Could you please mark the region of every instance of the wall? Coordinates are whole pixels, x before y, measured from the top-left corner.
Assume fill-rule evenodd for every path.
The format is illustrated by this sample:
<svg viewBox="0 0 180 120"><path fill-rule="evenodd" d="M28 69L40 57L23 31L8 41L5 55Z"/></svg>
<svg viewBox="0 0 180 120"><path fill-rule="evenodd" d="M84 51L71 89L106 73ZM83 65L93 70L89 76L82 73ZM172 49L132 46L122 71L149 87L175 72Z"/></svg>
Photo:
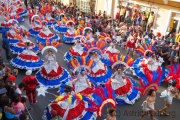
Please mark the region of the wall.
<svg viewBox="0 0 180 120"><path fill-rule="evenodd" d="M65 5L69 5L70 1L71 0L61 0L61 2Z"/></svg>
<svg viewBox="0 0 180 120"><path fill-rule="evenodd" d="M96 14L97 12L98 14L100 9L102 13L105 9L105 0L96 0L96 5L95 10Z"/></svg>
<svg viewBox="0 0 180 120"><path fill-rule="evenodd" d="M159 3L146 2L148 1L143 2L145 1L143 0L144 1L140 0L136 0L136 2L147 4L149 3L149 5L159 6L158 7L159 9L158 10L157 19L155 23L155 28L153 29L157 29L155 30L162 32L160 33L165 34L165 31L166 33L168 27L170 23L171 15L171 10L178 10L180 9L175 7L169 6L164 4L162 0L155 1ZM179 5L180 8L180 3L176 3L176 4L173 2L168 2L172 4L170 5L177 5L175 4Z"/></svg>

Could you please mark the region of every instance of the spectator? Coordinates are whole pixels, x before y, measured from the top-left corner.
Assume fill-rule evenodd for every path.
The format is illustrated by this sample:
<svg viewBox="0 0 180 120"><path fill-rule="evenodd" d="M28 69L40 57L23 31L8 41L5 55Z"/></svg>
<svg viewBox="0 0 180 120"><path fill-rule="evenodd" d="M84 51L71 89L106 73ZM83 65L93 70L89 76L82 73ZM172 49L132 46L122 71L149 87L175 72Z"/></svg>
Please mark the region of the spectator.
<svg viewBox="0 0 180 120"><path fill-rule="evenodd" d="M3 100L4 110L6 120L19 120L17 119L19 118L15 117L16 111L12 108L10 104L11 102L12 101L8 98L4 98Z"/></svg>
<svg viewBox="0 0 180 120"><path fill-rule="evenodd" d="M153 29L152 31L151 29L148 35L150 39L151 38L152 39L154 35L153 33Z"/></svg>
<svg viewBox="0 0 180 120"><path fill-rule="evenodd" d="M11 81L7 81L6 85L5 86L6 90L7 88L7 94L6 92L7 96L12 100L10 101L14 101L14 99L15 95L14 97L15 93L16 86L13 86L13 82Z"/></svg>
<svg viewBox="0 0 180 120"><path fill-rule="evenodd" d="M3 99L7 97L6 94L7 91L6 88L1 88L0 91L0 109L4 108L3 107Z"/></svg>
<svg viewBox="0 0 180 120"><path fill-rule="evenodd" d="M25 110L25 106L24 105L21 101L21 99L20 95L16 94L15 97L14 102L13 100L12 106L16 112L15 116L18 117L23 113L21 112Z"/></svg>
<svg viewBox="0 0 180 120"><path fill-rule="evenodd" d="M23 78L23 82L26 84L25 91L26 89L26 94L28 98L28 99L32 105L32 103L36 103L37 102L36 97L36 88L38 84L37 80L36 80L35 76L31 75L32 73L31 69L30 71L29 69L26 73L26 77Z"/></svg>
<svg viewBox="0 0 180 120"><path fill-rule="evenodd" d="M24 113L20 115L19 118L21 120L29 120L29 117Z"/></svg>
<svg viewBox="0 0 180 120"><path fill-rule="evenodd" d="M51 112L52 119L50 120L63 120L58 116L57 115L57 111L53 110Z"/></svg>
<svg viewBox="0 0 180 120"><path fill-rule="evenodd" d="M6 57L7 59L11 59L10 54L10 49L9 40L7 38L7 34L3 40L3 46L6 52Z"/></svg>
<svg viewBox="0 0 180 120"><path fill-rule="evenodd" d="M22 91L25 89L26 85L24 82L22 82L17 86L19 87L15 90L17 94L22 95Z"/></svg>
<svg viewBox="0 0 180 120"><path fill-rule="evenodd" d="M163 63L164 67L166 65L168 65L168 60L169 50L169 46L168 48L169 42L168 44L166 41L165 46L162 46L161 51L161 56L165 62Z"/></svg>

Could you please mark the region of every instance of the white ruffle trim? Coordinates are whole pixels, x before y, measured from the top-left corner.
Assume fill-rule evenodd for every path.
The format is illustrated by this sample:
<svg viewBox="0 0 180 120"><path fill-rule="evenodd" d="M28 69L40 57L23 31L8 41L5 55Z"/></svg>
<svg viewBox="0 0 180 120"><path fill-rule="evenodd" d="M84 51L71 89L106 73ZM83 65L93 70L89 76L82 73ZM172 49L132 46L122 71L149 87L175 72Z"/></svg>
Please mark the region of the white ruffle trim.
<svg viewBox="0 0 180 120"><path fill-rule="evenodd" d="M38 62L39 60L40 59L34 60L30 60L24 59L18 56L17 57L17 58L23 61L28 62Z"/></svg>
<svg viewBox="0 0 180 120"><path fill-rule="evenodd" d="M60 83L57 85L52 85L54 86L50 85L48 86L47 84L46 87L54 89L55 88L59 88L60 87ZM66 69L63 68L63 70L67 72L68 76L67 78L70 78L71 77L69 73ZM41 84L39 85L46 86L40 82L37 83ZM65 78L64 80L60 81L62 82L66 80ZM40 72L40 71L39 70L39 72ZM36 77L36 79L37 79L37 78Z"/></svg>
<svg viewBox="0 0 180 120"><path fill-rule="evenodd" d="M130 101L127 96L129 95L129 93L126 95L127 94L123 95L116 95L116 99L119 99L123 100L128 104L134 105L132 104L136 103L134 102L140 98L140 92L138 92L137 96L132 100ZM131 91L132 93L132 90Z"/></svg>
<svg viewBox="0 0 180 120"><path fill-rule="evenodd" d="M32 70L33 71L38 70L42 67L40 66L36 67L32 67L22 66L18 65L13 62L12 63L12 59L10 63L13 65L11 66L15 66L13 67L20 69Z"/></svg>

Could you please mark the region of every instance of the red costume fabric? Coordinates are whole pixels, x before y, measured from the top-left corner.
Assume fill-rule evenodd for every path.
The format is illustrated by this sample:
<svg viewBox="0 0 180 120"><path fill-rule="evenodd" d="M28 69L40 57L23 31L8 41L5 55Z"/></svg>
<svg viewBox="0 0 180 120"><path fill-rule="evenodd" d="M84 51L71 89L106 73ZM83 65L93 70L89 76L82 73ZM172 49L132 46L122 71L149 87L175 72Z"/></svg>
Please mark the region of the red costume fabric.
<svg viewBox="0 0 180 120"><path fill-rule="evenodd" d="M37 80L36 80L35 76L30 75L28 76L27 76L23 78L23 81L26 85L26 89L25 87L26 93L26 94L31 104L32 103L36 103L36 87L38 84ZM32 94L32 98L31 96Z"/></svg>

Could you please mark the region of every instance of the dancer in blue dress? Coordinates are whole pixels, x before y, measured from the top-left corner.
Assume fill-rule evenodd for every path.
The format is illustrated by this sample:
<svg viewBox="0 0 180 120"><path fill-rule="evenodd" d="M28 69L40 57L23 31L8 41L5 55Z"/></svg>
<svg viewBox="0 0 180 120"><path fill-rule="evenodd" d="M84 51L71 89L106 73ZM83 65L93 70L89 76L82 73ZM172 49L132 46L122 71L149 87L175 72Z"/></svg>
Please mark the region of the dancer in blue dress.
<svg viewBox="0 0 180 120"><path fill-rule="evenodd" d="M57 51L57 48L59 48L61 44L58 42L53 41L51 42L49 41L50 44L48 45L47 43L49 42L44 43L46 44L41 43L39 44L39 48L42 49L42 55L47 48L48 50L49 48L48 53L45 57L45 61L43 65L40 69L36 74L37 75L35 75L38 81L41 85L46 86L52 88L58 88L60 84L62 81L66 81L70 76L68 72L65 68L61 67L56 60L56 58L55 53L54 55L52 50L49 50L52 49L56 51Z"/></svg>
<svg viewBox="0 0 180 120"><path fill-rule="evenodd" d="M67 32L68 28L66 25L66 23L68 20L64 15L63 13L61 16L61 21L58 22L53 26L53 30L59 33L63 33Z"/></svg>
<svg viewBox="0 0 180 120"><path fill-rule="evenodd" d="M26 49L22 51L24 52L17 54L19 55L11 60L11 64L15 67L21 69L31 70L35 71L33 70L38 70L43 64L43 60L42 60L32 51L32 47L28 41L26 44Z"/></svg>
<svg viewBox="0 0 180 120"><path fill-rule="evenodd" d="M33 51L34 51L35 54L37 54L41 51L40 50L34 43L27 39L27 37L24 33L23 36L21 40L17 43L16 44L12 44L10 45L10 49L13 54L18 54L23 52L26 48L26 44L29 43L30 43L30 47L31 46Z"/></svg>
<svg viewBox="0 0 180 120"><path fill-rule="evenodd" d="M75 43L74 37L77 36L76 31L74 28L75 23L73 21L69 21L65 24L68 26L68 30L67 31L62 38L63 42L68 43Z"/></svg>
<svg viewBox="0 0 180 120"><path fill-rule="evenodd" d="M36 37L35 37L37 42L40 43L40 42L45 43L47 39L48 40L53 41L53 40L56 41L60 39L58 35L51 32L48 27L47 24L48 23L44 23L42 31L41 29L40 31L37 35Z"/></svg>

